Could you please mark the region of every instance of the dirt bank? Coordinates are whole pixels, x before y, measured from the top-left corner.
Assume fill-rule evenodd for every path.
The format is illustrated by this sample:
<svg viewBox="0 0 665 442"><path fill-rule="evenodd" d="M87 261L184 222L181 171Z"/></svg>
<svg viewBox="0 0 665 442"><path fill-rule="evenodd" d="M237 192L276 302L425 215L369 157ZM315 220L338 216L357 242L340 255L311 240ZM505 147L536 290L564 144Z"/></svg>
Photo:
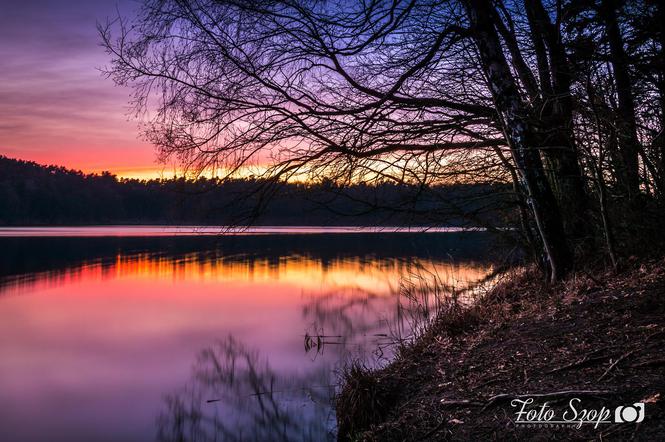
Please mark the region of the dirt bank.
<svg viewBox="0 0 665 442"><path fill-rule="evenodd" d="M395 361L383 369L371 372L356 366L347 373L343 390L336 400L340 440L550 440L554 439L613 440L665 440L665 260L641 261L633 260L621 274L576 274L556 287L545 287L532 272L524 271L497 285L471 310L452 309L446 314L442 314L425 335L400 351ZM579 421L583 409L607 411L609 423L573 425L565 424L526 424L516 422L518 408L531 397L535 401L523 410L546 403L555 416L550 421L561 420L565 410L571 418L574 408ZM615 423L615 407L645 402L645 419L639 423Z"/></svg>

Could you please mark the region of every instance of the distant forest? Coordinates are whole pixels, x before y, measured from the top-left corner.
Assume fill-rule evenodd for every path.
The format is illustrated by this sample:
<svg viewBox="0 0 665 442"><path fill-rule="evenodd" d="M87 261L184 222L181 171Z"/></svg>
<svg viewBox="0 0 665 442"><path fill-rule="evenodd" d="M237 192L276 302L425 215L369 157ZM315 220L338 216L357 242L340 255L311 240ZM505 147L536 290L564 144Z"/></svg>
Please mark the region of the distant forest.
<svg viewBox="0 0 665 442"><path fill-rule="evenodd" d="M195 180L182 178L145 180L119 178L109 173L89 174L56 166L49 166L0 156L0 225L169 224L225 225L230 224L281 225L450 225L455 226L466 225L505 224L510 217L506 215L512 195L511 186L504 184L461 184L445 186L425 187L387 183L339 186L332 182L306 183L278 183L257 179L218 180L202 177Z"/></svg>

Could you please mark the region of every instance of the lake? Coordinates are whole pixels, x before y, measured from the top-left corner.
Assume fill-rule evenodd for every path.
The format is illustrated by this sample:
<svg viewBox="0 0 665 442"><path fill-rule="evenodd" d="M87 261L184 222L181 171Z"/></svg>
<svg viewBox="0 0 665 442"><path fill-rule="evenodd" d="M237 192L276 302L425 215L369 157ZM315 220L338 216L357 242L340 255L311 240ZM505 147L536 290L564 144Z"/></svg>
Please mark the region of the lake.
<svg viewBox="0 0 665 442"><path fill-rule="evenodd" d="M126 440L334 440L335 417L330 403L341 367L358 358L371 367L389 362L395 340L409 338L414 319L402 288L418 281L435 279L461 294L492 273L493 265L489 257L490 235L482 231L447 231L411 232L394 229L322 228L260 228L218 235L214 228L114 227L87 228L0 228L0 426L3 440L19 441Z"/></svg>

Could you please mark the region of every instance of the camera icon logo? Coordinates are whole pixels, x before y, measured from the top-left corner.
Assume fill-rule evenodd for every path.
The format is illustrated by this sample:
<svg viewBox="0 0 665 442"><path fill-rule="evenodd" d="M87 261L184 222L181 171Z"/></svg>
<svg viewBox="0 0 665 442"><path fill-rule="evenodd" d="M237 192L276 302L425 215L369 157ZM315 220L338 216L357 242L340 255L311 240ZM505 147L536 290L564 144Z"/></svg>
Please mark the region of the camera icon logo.
<svg viewBox="0 0 665 442"><path fill-rule="evenodd" d="M624 406L620 406L615 409L615 417L614 421L617 423L638 423L644 421L645 411L645 403L635 403L632 405Z"/></svg>

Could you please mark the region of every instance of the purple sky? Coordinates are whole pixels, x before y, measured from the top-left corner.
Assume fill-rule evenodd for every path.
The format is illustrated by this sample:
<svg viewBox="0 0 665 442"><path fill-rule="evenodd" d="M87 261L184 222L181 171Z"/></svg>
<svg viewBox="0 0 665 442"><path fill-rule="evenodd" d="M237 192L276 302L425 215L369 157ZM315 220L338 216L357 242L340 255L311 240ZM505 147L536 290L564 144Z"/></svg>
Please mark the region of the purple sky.
<svg viewBox="0 0 665 442"><path fill-rule="evenodd" d="M129 90L114 86L111 80L104 78L97 69L108 62L108 57L100 46L95 23L116 16L118 9L123 16L131 15L138 5L136 0L26 0L11 2L5 0L0 16L0 154L14 157L90 171L108 170L126 176L154 176L161 167L155 163L154 149L147 143L138 139L137 122L128 120Z"/></svg>

